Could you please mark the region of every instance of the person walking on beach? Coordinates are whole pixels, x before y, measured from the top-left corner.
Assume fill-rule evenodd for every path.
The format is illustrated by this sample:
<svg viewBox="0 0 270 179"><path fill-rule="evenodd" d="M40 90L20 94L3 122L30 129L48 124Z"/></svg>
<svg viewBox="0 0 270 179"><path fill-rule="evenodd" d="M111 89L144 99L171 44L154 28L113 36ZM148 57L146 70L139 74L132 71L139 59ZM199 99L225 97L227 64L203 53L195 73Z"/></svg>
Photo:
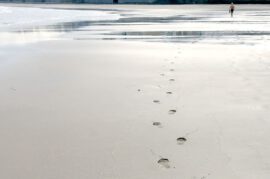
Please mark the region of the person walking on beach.
<svg viewBox="0 0 270 179"><path fill-rule="evenodd" d="M233 17L233 12L234 14L235 7L233 3L233 1L230 5L229 10L230 15L231 13L231 17Z"/></svg>

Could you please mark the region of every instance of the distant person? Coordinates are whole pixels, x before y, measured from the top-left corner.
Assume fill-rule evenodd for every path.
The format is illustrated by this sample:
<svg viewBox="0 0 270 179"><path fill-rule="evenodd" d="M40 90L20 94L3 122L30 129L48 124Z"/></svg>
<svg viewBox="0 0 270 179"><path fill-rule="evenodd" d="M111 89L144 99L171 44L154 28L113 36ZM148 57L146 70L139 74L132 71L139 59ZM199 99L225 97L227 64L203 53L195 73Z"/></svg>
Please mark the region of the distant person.
<svg viewBox="0 0 270 179"><path fill-rule="evenodd" d="M233 12L234 14L235 7L233 3L233 1L230 5L229 10L230 15L231 13L231 17L233 17Z"/></svg>

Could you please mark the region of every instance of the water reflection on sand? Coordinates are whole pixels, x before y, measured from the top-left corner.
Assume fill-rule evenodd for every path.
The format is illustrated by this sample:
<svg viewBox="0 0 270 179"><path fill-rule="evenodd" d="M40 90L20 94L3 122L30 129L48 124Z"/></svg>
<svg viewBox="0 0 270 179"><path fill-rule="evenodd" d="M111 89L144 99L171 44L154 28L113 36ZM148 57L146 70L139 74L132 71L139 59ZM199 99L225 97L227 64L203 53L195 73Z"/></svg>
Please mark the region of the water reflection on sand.
<svg viewBox="0 0 270 179"><path fill-rule="evenodd" d="M11 31L0 32L1 44L4 44L12 42L19 43L23 43L34 42L44 40L62 39L85 40L91 40L95 39L104 40L139 40L148 41L171 42L183 42L188 43L212 41L215 40L216 42L225 44L230 41L235 44L252 43L256 43L261 41L270 39L270 21L267 17L270 13L263 10L262 11L258 10L250 12L246 11L241 11L237 13L238 17L233 19L228 17L220 12L217 12L209 7L209 12L196 13L183 15L180 10L178 15L164 16L160 15L154 16L130 15L124 11L115 11L115 13L121 13L122 18L116 20L86 21L66 22L43 26L31 26L13 30Z"/></svg>

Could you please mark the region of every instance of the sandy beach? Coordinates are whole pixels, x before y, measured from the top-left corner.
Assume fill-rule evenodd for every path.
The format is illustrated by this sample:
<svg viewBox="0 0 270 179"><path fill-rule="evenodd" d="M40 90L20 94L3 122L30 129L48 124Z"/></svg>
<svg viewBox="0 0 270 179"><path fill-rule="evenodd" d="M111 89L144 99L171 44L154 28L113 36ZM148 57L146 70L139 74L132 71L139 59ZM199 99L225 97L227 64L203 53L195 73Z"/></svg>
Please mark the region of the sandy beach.
<svg viewBox="0 0 270 179"><path fill-rule="evenodd" d="M234 18L230 18L227 9L227 5L186 5L180 6L114 5L23 5L0 4L0 159L0 178L7 179L168 179L269 179L270 175L270 119L270 63L269 58L270 32L269 5L239 5ZM5 17L17 16L16 12L29 13L33 9L39 18L22 16L20 22ZM59 13L64 13L65 17L53 18ZM79 15L73 16L75 9Z"/></svg>

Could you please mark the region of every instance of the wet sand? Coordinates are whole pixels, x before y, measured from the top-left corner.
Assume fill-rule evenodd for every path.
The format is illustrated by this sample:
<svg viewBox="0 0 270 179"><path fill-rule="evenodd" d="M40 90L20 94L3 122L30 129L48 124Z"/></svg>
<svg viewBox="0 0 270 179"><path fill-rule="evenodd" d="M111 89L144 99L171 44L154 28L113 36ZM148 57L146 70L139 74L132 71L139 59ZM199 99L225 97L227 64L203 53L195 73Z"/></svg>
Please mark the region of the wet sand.
<svg viewBox="0 0 270 179"><path fill-rule="evenodd" d="M270 90L269 34L268 23L261 22L245 30L249 23L240 19L235 19L237 25L241 20L244 27L238 27L238 32L227 29L227 26L211 26L213 31L231 31L228 35L219 34L175 33L164 35L166 27L169 31L184 31L179 26L190 28L194 31L203 31L201 20L188 20L184 22L180 19L165 22L155 19L148 22L131 22L132 17L128 17L127 25L122 20L97 22L74 22L35 27L25 27L19 34L15 29L5 32L0 49L0 159L0 178L13 179L17 178L26 179L32 178L39 179L72 179L76 178L85 179L93 178L102 179L145 179L154 178L159 179L170 178L205 179L209 178L228 179L266 179L270 178L269 161L269 140ZM132 6L100 6L110 12L128 15L124 11ZM133 6L133 15L136 19L151 6ZM166 11L163 15L172 10L167 16L177 13L174 9L181 6L165 6ZM226 6L202 6L213 14L217 13L215 7L219 9ZM152 6L160 10L147 16L153 16L158 12L164 11L164 6ZM258 6L257 12L265 11L268 6ZM8 41L11 37L17 39L23 34L25 38L15 41ZM251 32L262 30L266 33L252 34ZM190 21L199 26L187 26ZM196 17L193 13L187 17ZM256 23L256 17L250 20ZM119 7L119 12L112 10ZM66 8L72 5L62 5Z"/></svg>

